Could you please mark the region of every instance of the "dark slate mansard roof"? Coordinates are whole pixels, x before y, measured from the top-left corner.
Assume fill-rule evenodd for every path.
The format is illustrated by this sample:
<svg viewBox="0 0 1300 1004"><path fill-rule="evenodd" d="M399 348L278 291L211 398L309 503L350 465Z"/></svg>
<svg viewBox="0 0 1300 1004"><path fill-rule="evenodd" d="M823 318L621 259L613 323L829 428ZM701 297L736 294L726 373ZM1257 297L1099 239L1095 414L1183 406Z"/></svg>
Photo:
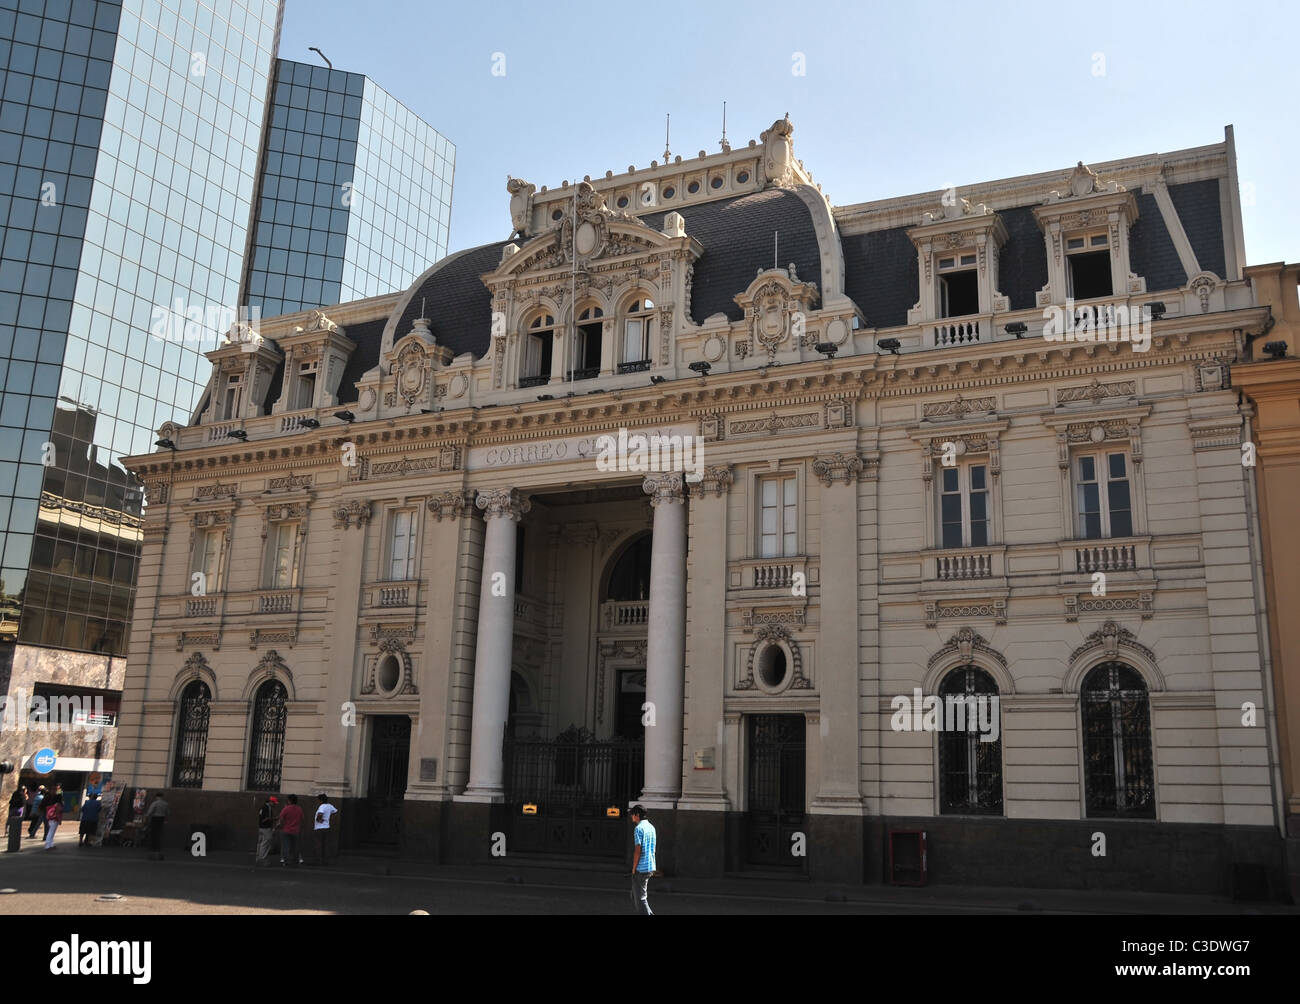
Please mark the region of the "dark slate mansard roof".
<svg viewBox="0 0 1300 1004"><path fill-rule="evenodd" d="M773 233L780 233L775 262L782 268L793 262L803 281L820 281L820 253L810 211L797 192L779 188L690 207L682 211L688 233L705 248L695 267L690 315L697 324L720 312L733 322L743 317L734 297L746 289L759 271L773 266ZM469 352L480 358L489 349L491 298L480 277L498 268L506 240L458 252L446 258L418 285L398 321L394 340L408 333L422 313L430 318L436 340L457 355ZM919 300L917 252L903 227L842 236L846 294L859 306L869 327L884 328L906 325L908 309ZM1036 293L1048 282L1043 238L1029 205L999 210L1009 236L1000 253L1000 285L1013 310L1032 309ZM1135 188L1139 216L1130 233L1131 268L1146 279L1149 291L1181 287L1188 280L1153 195ZM1222 276L1225 269L1218 180L1211 180L1170 186L1170 195L1201 266ZM386 318L347 326L347 335L358 344L341 377L338 398L342 406L357 400L356 380L378 364ZM639 217L650 228L661 231L668 210ZM279 397L283 366L273 374L267 400L273 402Z"/></svg>

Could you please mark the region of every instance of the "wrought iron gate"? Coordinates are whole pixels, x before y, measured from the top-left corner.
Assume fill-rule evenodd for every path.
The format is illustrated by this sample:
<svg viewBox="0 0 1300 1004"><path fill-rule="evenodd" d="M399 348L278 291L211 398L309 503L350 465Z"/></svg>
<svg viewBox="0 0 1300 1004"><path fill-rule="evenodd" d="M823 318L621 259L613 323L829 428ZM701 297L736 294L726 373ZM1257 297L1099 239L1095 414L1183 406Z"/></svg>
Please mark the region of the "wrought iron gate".
<svg viewBox="0 0 1300 1004"><path fill-rule="evenodd" d="M803 829L805 817L805 721L802 715L754 715L749 718L748 809L746 820L746 844L747 858L750 864L801 867L806 859L793 854L794 834Z"/></svg>
<svg viewBox="0 0 1300 1004"><path fill-rule="evenodd" d="M402 808L407 778L411 724L408 716L376 716L372 722L370 744L370 758L365 816L361 839L368 843L394 845L401 841Z"/></svg>
<svg viewBox="0 0 1300 1004"><path fill-rule="evenodd" d="M509 848L522 851L618 857L625 853L626 825L623 818L628 802L635 798L643 785L644 742L624 740L598 741L585 729L571 728L553 740L506 740L503 749L509 821ZM618 815L609 815L610 809L618 809Z"/></svg>

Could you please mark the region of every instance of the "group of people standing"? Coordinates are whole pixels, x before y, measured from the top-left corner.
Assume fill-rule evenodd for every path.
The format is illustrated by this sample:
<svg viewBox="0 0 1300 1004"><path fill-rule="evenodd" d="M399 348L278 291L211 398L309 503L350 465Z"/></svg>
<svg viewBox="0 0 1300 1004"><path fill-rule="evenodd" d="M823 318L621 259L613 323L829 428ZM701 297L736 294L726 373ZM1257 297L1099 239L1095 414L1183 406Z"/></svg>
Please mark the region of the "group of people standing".
<svg viewBox="0 0 1300 1004"><path fill-rule="evenodd" d="M283 808L279 808L279 798L273 795L268 797L258 811L258 838L254 868L267 865L275 833L280 834L280 865L291 868L305 863L300 845L305 817L296 795L290 793ZM329 837L333 818L338 811L323 793L318 796L311 832L312 865L324 866L329 852Z"/></svg>
<svg viewBox="0 0 1300 1004"><path fill-rule="evenodd" d="M19 785L8 802L8 822L10 829L10 851L18 850L24 821L28 823L27 839L36 839L37 829L43 827L44 849L53 851L55 835L64 818L64 792L61 784L56 784L49 788L40 784L34 792L24 785ZM79 846L98 846L102 838L99 829L102 805L98 790L88 792L80 810Z"/></svg>

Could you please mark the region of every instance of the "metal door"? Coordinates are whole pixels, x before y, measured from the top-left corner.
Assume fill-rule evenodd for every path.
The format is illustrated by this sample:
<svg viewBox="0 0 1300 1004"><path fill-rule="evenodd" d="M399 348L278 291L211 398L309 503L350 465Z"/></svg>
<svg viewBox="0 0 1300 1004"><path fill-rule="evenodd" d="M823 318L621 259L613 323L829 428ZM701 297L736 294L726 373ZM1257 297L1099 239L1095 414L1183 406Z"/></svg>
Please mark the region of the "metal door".
<svg viewBox="0 0 1300 1004"><path fill-rule="evenodd" d="M793 853L796 833L803 830L805 817L805 718L801 715L757 715L749 717L748 772L748 807L746 825L746 848L749 864L801 867L806 859Z"/></svg>
<svg viewBox="0 0 1300 1004"><path fill-rule="evenodd" d="M366 810L362 839L369 843L395 845L400 842L403 801L407 778L411 722L408 716L377 716L372 719Z"/></svg>

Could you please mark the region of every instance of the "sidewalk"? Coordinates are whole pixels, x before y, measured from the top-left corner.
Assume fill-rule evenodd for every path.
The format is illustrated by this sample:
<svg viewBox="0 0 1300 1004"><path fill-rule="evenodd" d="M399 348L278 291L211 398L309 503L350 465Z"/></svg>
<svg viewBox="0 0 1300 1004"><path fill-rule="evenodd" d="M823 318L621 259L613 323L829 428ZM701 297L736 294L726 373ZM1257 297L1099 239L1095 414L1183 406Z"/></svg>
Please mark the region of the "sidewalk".
<svg viewBox="0 0 1300 1004"><path fill-rule="evenodd" d="M1300 908L1273 903L1234 903L1229 898L1099 890L1064 890L958 886L900 887L880 884L860 885L821 884L786 877L744 874L714 878L662 877L652 880L653 894L690 897L870 904L886 909L923 907L963 913L1018 912L1114 915L1300 914ZM342 876L377 876L462 885L515 884L546 888L623 893L628 880L621 866L612 870L604 860L587 867L577 863L505 858L480 865L441 865L421 860L347 853L332 860L323 871ZM105 865L149 860L147 849L114 847L77 849L77 833L59 831L54 854L100 859ZM179 848L168 848L163 864L169 867L219 867L252 870L253 852L216 851L197 859ZM24 840L23 853L44 853L40 840ZM273 852L266 873L286 873ZM316 867L305 865L297 870L298 875L317 873Z"/></svg>

